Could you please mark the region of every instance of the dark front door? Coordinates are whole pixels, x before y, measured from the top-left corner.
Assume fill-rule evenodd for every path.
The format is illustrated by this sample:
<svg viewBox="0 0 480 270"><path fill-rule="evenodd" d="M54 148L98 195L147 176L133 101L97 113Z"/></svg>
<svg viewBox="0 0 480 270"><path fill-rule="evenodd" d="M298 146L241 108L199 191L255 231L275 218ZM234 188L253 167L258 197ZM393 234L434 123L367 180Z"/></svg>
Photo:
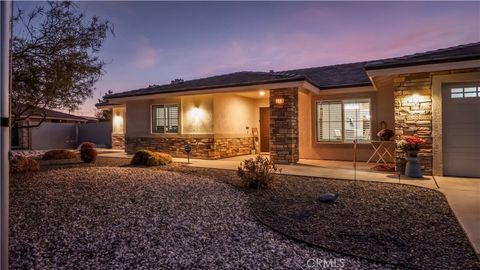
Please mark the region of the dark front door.
<svg viewBox="0 0 480 270"><path fill-rule="evenodd" d="M264 108L260 108L260 151L263 152L269 152L270 138L270 111L268 107Z"/></svg>

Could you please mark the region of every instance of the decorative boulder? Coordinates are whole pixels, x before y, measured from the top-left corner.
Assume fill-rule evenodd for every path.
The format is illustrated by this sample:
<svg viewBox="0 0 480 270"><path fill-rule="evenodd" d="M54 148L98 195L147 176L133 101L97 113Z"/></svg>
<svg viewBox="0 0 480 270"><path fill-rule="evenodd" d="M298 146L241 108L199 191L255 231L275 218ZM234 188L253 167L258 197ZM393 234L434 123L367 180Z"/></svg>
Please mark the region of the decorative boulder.
<svg viewBox="0 0 480 270"><path fill-rule="evenodd" d="M319 200L322 202L329 203L334 203L337 199L339 195L338 194L330 193L320 194Z"/></svg>

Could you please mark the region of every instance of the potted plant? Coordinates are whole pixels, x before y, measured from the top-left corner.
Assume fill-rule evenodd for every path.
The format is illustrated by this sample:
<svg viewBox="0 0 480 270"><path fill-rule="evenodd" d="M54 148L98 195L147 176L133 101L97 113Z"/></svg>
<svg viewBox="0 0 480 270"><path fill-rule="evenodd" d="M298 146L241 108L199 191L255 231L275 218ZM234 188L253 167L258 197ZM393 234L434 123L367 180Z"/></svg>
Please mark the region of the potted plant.
<svg viewBox="0 0 480 270"><path fill-rule="evenodd" d="M426 141L423 139L416 136L404 136L403 139L398 142L397 147L406 152L406 159L407 161L405 171L405 175L409 177L422 178L422 174L419 157L418 156L418 152L420 148Z"/></svg>

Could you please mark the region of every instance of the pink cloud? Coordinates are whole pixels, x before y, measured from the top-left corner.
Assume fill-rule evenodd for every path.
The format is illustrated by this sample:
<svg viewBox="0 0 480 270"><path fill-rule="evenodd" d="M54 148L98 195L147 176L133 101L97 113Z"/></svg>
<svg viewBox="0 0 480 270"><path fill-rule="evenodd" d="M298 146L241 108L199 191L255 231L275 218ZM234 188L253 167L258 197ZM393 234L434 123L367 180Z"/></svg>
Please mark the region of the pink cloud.
<svg viewBox="0 0 480 270"><path fill-rule="evenodd" d="M149 39L145 37L140 37L134 45L133 62L134 66L140 69L145 69L153 67L156 64L159 57L159 49L154 48L150 43Z"/></svg>

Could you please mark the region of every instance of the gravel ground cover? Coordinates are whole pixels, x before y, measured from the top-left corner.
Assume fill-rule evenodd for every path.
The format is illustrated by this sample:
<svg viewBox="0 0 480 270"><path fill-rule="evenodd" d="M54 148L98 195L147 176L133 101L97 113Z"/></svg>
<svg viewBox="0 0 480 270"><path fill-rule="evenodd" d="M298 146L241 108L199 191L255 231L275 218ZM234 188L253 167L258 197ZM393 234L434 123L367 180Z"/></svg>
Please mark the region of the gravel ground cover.
<svg viewBox="0 0 480 270"><path fill-rule="evenodd" d="M345 269L384 269L388 266L333 253L289 239L258 222L252 214L250 206L251 193L246 192L201 173L185 173L155 169L124 167L102 167L100 161L94 166L86 166L63 168L53 167L34 174L13 174L11 180L10 211L10 265L12 269L298 269L302 268L323 269L325 265L345 266ZM227 173L226 178L232 175Z"/></svg>
<svg viewBox="0 0 480 270"><path fill-rule="evenodd" d="M479 260L449 206L443 194L433 190L412 186L371 182L359 182L291 176L281 176L275 183L273 191L260 193L254 196L253 211L260 220L275 230L316 245L340 252L415 269L480 269ZM322 203L318 200L319 195L328 192L341 194L335 204Z"/></svg>

